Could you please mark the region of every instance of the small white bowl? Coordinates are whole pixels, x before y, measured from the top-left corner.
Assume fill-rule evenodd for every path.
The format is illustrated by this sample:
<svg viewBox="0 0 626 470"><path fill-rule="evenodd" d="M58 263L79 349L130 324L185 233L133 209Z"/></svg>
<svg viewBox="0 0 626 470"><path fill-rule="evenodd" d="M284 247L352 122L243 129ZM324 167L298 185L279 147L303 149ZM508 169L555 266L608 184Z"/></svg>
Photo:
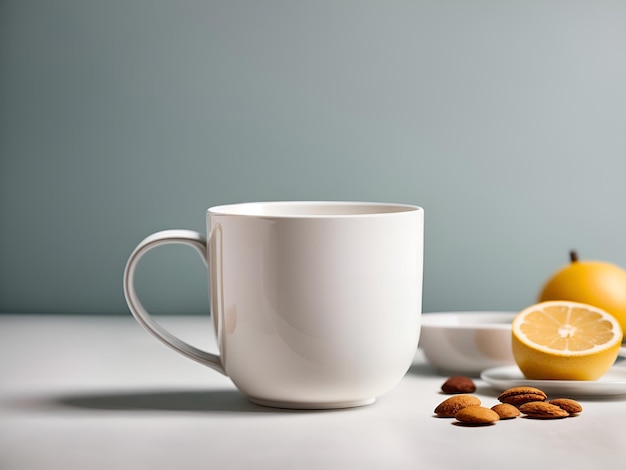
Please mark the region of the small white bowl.
<svg viewBox="0 0 626 470"><path fill-rule="evenodd" d="M511 348L511 323L517 312L452 312L426 313L422 314L422 322L419 345L429 363L435 366L441 373L462 375L477 376L484 370L493 367L515 364Z"/></svg>

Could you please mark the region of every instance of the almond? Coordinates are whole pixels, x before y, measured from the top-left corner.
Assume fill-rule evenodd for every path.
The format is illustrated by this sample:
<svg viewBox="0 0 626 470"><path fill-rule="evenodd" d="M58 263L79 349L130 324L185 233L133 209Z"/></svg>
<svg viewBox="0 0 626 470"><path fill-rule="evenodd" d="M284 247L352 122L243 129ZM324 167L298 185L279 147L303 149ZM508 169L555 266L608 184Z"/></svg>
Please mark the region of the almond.
<svg viewBox="0 0 626 470"><path fill-rule="evenodd" d="M465 424L478 425L484 425L493 423L499 420L500 416L494 411L492 409L481 406L471 406L461 409L454 417L459 421Z"/></svg>
<svg viewBox="0 0 626 470"><path fill-rule="evenodd" d="M569 413L570 415L580 413L583 409L581 404L576 401L572 399L564 398L554 399L549 401L549 403L557 406Z"/></svg>
<svg viewBox="0 0 626 470"><path fill-rule="evenodd" d="M465 394L472 393L476 391L476 386L472 379L468 377L462 376L454 376L447 379L441 387L442 391L447 394Z"/></svg>
<svg viewBox="0 0 626 470"><path fill-rule="evenodd" d="M505 403L500 403L490 408L494 411L499 415L500 419L511 419L515 418L520 415L519 409L515 406L511 404Z"/></svg>
<svg viewBox="0 0 626 470"><path fill-rule="evenodd" d="M537 401L535 402L528 402L523 404L519 407L520 412L531 418L548 419L563 418L569 416L568 412L556 405L548 403L544 401Z"/></svg>
<svg viewBox="0 0 626 470"><path fill-rule="evenodd" d="M507 389L498 396L498 400L503 403L507 403L519 407L523 404L529 402L546 401L547 395L542 391L534 387L522 386Z"/></svg>
<svg viewBox="0 0 626 470"><path fill-rule="evenodd" d="M439 417L454 417L460 410L469 406L481 406L481 400L473 395L461 394L459 395L455 395L443 401L435 408L434 413Z"/></svg>

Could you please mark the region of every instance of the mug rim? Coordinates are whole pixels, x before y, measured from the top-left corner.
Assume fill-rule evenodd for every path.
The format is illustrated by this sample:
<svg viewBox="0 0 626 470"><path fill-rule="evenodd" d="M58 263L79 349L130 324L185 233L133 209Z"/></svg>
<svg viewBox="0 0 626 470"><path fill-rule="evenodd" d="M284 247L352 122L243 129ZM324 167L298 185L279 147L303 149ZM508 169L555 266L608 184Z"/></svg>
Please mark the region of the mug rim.
<svg viewBox="0 0 626 470"><path fill-rule="evenodd" d="M224 204L211 207L206 212L211 215L253 217L290 218L333 218L385 216L390 216L396 214L404 214L423 211L422 207L416 205L401 203L373 202L359 201L258 201L256 202L248 202Z"/></svg>

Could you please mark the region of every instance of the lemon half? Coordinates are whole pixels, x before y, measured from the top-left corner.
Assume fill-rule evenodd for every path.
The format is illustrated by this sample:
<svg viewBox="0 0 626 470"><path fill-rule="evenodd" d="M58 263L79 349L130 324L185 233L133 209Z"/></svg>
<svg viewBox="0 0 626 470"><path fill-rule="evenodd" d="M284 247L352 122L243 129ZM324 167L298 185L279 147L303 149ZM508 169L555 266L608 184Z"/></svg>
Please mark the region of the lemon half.
<svg viewBox="0 0 626 470"><path fill-rule="evenodd" d="M615 361L618 355L623 336L621 326L614 316L594 306L570 301L549 301L536 304L521 311L514 319L512 325L512 348L514 359L526 378L542 380L558 379L565 380L595 380L601 377Z"/></svg>

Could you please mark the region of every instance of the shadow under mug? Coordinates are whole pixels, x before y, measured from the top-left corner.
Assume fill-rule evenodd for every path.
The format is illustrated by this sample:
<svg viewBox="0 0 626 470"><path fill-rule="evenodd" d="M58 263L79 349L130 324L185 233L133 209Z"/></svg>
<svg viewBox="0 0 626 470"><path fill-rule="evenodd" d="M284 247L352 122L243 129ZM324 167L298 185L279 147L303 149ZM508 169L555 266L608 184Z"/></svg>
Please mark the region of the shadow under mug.
<svg viewBox="0 0 626 470"><path fill-rule="evenodd" d="M227 376L255 404L285 408L308 409L344 408L368 404L394 387L403 377L412 363L419 340L422 292L424 210L413 205L357 202L259 202L216 206L207 210L207 238L198 232L186 230L167 230L150 235L137 246L129 258L124 273L124 293L131 312L143 327L172 349ZM140 258L152 248L171 243L187 245L195 249L208 265L211 309L219 351L214 354L193 347L161 327L142 305L135 290L135 271Z"/></svg>

